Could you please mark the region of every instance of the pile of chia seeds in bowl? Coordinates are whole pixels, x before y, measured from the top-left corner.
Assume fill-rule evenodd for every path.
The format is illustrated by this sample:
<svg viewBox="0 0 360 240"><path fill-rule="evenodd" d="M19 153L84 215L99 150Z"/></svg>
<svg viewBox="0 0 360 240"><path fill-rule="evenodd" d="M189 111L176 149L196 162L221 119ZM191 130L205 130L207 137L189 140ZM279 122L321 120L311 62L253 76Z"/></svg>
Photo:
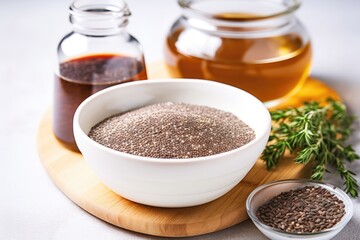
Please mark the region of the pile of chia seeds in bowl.
<svg viewBox="0 0 360 240"><path fill-rule="evenodd" d="M255 131L232 113L209 107L191 104L181 103L166 102L146 106L127 112L112 116L104 120L93 127L88 134L91 139L109 148L122 152L145 157L158 158L170 158L179 159L201 157L217 154L233 150L242 146L255 139Z"/></svg>

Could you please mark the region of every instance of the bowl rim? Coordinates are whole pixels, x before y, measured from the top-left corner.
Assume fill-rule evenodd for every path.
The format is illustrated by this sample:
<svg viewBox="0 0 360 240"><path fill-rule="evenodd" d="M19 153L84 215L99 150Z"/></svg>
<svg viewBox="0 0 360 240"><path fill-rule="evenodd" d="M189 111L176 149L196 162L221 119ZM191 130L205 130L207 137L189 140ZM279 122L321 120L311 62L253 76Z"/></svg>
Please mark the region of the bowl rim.
<svg viewBox="0 0 360 240"><path fill-rule="evenodd" d="M96 93L85 99L78 107L74 115L73 122L74 135L76 135L76 130L86 142L96 148L100 148L101 150L119 157L124 157L139 161L149 162L168 163L173 164L194 162L207 161L223 158L235 153L251 147L259 142L260 140L269 135L271 127L271 119L269 111L261 101L249 93L241 89L221 83L208 80L184 78L158 78L156 79L151 79L124 83L107 88ZM263 131L255 135L255 139L240 147L226 152L212 155L193 158L157 158L140 156L118 151L104 146L88 137L80 126L79 119L82 111L88 103L95 101L95 99L112 91L115 91L120 88L124 88L135 85L148 85L160 83L180 83L215 85L218 87L228 88L232 91L236 91L247 96L254 101L261 104L259 110L265 113L266 117L264 120L264 124L266 124L266 131Z"/></svg>
<svg viewBox="0 0 360 240"><path fill-rule="evenodd" d="M342 189L335 186L331 184L320 181L307 179L284 179L270 182L259 186L252 191L249 195L246 201L246 209L248 214L253 222L270 231L277 234L285 235L300 236L304 236L319 235L338 230L343 228L353 216L353 204L350 198ZM256 215L253 214L250 208L250 204L254 196L263 189L277 185L283 184L284 183L301 183L323 187L328 190L333 194L343 201L345 206L349 209L349 211L345 211L345 215L343 216L341 220L332 227L321 231L312 233L306 232L304 233L288 232L269 226L259 220Z"/></svg>

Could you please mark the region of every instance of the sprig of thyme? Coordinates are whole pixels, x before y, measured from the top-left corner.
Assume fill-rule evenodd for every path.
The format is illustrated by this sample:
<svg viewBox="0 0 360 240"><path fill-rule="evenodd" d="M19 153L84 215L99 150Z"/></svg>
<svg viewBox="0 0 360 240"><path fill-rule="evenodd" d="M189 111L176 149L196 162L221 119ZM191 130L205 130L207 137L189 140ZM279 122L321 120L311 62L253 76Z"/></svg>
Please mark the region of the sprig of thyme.
<svg viewBox="0 0 360 240"><path fill-rule="evenodd" d="M334 165L344 182L346 192L353 197L358 197L358 183L354 177L355 173L347 169L345 165L345 161L352 161L360 158L351 145L344 144L351 134L351 126L355 118L347 112L346 106L342 103L329 98L326 106L321 106L319 102L307 102L302 106L298 108L290 108L282 110L276 110L271 112L273 124L268 144L261 157L266 163L268 169L275 167L285 152L296 153L295 162L305 164L313 162L314 166L312 172L311 179L318 180L322 179L325 171L329 171L327 166Z"/></svg>

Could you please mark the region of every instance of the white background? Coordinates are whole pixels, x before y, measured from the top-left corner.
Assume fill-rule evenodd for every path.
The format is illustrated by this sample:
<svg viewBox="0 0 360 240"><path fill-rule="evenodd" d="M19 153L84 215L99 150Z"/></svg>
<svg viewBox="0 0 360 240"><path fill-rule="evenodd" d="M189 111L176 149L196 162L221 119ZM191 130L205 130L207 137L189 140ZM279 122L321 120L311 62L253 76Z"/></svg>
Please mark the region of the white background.
<svg viewBox="0 0 360 240"><path fill-rule="evenodd" d="M74 204L51 182L38 159L36 145L36 133L39 122L44 112L52 103L53 66L55 60L57 43L67 32L71 31L71 25L68 21L68 7L72 1L38 0L30 1L22 0L8 1L0 0L0 154L0 239L52 239L56 240L69 239L155 239L154 237L130 232L110 225L92 216ZM314 61L312 75L327 83L337 90L354 113L360 116L360 0L305 0L297 15L309 31L312 39L314 54ZM133 15L130 19L129 31L138 38L144 48L147 62L161 59L164 40L169 27L180 14L180 10L175 0L127 0ZM247 221L225 230L193 239L264 239L251 222ZM353 200L355 208L355 216L335 239L360 239L360 199ZM360 132L358 126L353 141L358 153L360 152ZM325 181L341 186L341 182L337 176L327 175ZM355 172L359 173L358 179L360 183L360 161L348 166Z"/></svg>

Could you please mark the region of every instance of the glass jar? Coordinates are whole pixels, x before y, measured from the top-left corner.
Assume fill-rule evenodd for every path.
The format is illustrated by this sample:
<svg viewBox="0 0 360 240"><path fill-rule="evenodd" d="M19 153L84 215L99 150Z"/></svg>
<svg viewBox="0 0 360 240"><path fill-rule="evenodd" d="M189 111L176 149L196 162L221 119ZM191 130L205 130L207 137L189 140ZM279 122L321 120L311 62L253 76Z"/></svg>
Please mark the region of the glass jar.
<svg viewBox="0 0 360 240"><path fill-rule="evenodd" d="M73 116L77 108L83 100L95 92L114 85L130 81L146 79L147 77L143 53L139 42L124 29L128 23L128 19L130 12L126 3L121 0L77 0L70 7L70 21L73 26L73 31L67 35L60 41L57 51L58 61L55 73L55 84L53 118L53 130L57 139L67 147L73 150L77 150L73 132Z"/></svg>
<svg viewBox="0 0 360 240"><path fill-rule="evenodd" d="M219 1L209 0L177 0L183 11L182 16L173 24L166 40L165 57L167 66L172 76L177 77L208 79L238 87L254 95L269 106L274 106L294 93L300 88L309 75L312 55L309 37L305 29L293 14L300 7L300 0L223 0Z"/></svg>

